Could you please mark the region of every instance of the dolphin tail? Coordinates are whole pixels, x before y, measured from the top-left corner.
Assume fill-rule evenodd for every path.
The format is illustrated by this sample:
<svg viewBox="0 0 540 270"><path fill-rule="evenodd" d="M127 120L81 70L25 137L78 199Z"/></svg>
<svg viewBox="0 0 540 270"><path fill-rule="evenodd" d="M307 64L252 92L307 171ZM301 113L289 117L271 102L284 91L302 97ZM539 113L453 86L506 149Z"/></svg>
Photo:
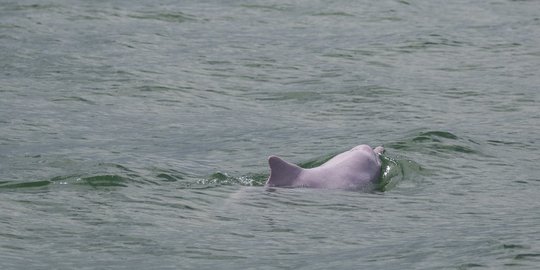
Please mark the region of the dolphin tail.
<svg viewBox="0 0 540 270"><path fill-rule="evenodd" d="M287 162L280 158L276 156L270 156L268 159L269 166L271 171L267 182L266 183L267 186L293 186L296 179L303 169L296 165Z"/></svg>

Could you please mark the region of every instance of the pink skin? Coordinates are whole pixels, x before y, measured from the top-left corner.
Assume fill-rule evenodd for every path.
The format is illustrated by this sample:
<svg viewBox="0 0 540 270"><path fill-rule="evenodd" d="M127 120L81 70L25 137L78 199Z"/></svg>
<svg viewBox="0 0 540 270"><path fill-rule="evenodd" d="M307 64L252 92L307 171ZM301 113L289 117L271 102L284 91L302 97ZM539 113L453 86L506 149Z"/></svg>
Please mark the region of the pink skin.
<svg viewBox="0 0 540 270"><path fill-rule="evenodd" d="M359 145L347 151L337 155L325 163L318 167L309 169L304 169L283 160L278 157L274 156L269 157L269 164L271 171L270 176L265 186L278 187L305 187L316 188L339 189L363 189L372 187L375 182L380 176L381 162L379 156L385 149L380 146L373 149L367 145Z"/></svg>

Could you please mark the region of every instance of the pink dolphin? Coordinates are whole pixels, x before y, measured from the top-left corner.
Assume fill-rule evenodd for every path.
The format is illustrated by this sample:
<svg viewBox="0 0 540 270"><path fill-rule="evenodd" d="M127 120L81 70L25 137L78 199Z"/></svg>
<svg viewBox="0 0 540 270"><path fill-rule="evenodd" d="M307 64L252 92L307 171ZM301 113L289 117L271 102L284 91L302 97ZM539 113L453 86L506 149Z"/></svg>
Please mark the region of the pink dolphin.
<svg viewBox="0 0 540 270"><path fill-rule="evenodd" d="M273 187L305 187L316 188L339 189L361 189L372 188L380 175L381 167L381 161L379 156L385 149L380 146L373 149L367 145L359 145L349 150L337 155L320 166L315 168L305 169L285 161L276 156L270 156L268 160L271 171L270 176L266 183L266 186Z"/></svg>

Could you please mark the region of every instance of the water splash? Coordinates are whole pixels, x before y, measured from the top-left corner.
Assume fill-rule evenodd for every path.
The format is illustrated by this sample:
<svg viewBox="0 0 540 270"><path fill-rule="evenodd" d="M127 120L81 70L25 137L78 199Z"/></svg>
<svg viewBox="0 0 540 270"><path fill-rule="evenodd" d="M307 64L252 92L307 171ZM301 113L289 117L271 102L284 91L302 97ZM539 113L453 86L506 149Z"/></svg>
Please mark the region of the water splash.
<svg viewBox="0 0 540 270"><path fill-rule="evenodd" d="M381 176L377 187L376 188L377 191L388 191L396 187L400 182L409 180L411 181L423 173L424 169L417 163L411 160L403 158L399 158L391 157L387 155L380 155L382 163L381 168Z"/></svg>
<svg viewBox="0 0 540 270"><path fill-rule="evenodd" d="M200 179L196 182L197 185L208 186L234 185L249 186L263 186L268 176L267 174L257 173L259 174L250 174L238 177L232 176L226 173L221 172L217 172L213 174L206 178Z"/></svg>

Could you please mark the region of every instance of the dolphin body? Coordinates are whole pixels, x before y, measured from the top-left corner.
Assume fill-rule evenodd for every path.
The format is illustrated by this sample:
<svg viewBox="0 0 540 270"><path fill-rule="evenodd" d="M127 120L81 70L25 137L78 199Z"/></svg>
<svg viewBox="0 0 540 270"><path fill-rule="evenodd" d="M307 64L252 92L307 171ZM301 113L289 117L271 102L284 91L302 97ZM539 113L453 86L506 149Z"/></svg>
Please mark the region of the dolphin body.
<svg viewBox="0 0 540 270"><path fill-rule="evenodd" d="M339 154L318 167L308 169L304 169L294 164L287 162L276 156L270 156L268 160L271 173L265 185L269 187L305 187L314 188L362 190L373 188L380 175L381 167L381 161L379 156L385 149L381 146L374 149L367 145L359 145L349 150Z"/></svg>

